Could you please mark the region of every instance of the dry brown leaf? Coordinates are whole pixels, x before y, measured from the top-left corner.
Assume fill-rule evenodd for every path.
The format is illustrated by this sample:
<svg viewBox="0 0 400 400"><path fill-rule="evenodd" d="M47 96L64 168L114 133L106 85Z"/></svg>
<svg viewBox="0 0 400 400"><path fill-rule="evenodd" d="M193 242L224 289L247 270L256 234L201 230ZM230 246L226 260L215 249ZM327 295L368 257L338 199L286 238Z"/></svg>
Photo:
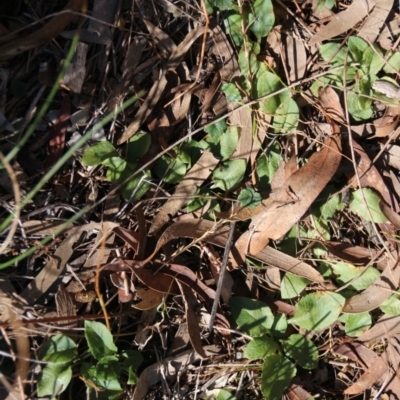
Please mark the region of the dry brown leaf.
<svg viewBox="0 0 400 400"><path fill-rule="evenodd" d="M63 273L66 264L73 253L73 246L83 232L85 231L97 229L101 230L102 224L94 222L77 227L74 227L69 230L65 239L57 249L53 255L31 283L24 289L20 295L31 305L37 302L38 299L49 290L51 286L59 277Z"/></svg>
<svg viewBox="0 0 400 400"><path fill-rule="evenodd" d="M221 27L218 25L216 25L216 19L210 19L210 27L212 30L212 37L213 43L212 52L223 64L219 71L222 81L227 82L231 82L234 77L240 76L240 71L236 57L236 53Z"/></svg>
<svg viewBox="0 0 400 400"><path fill-rule="evenodd" d="M359 364L362 368L366 368L366 370L356 382L345 390L344 393L349 395L353 395L365 392L369 388L382 377L384 373L388 371L388 366L384 359L377 354L372 350L361 344L356 342L352 342L351 345L347 344L336 346L332 349L334 353L336 353L346 357Z"/></svg>
<svg viewBox="0 0 400 400"><path fill-rule="evenodd" d="M205 242L213 244L220 247L225 247L227 241L229 230L229 226L219 226L210 221L193 219L191 220L177 222L168 227L161 236L158 242L155 250L148 260L152 259L156 253L160 250L163 245L174 239L185 237L195 239L200 239ZM270 247L266 247L259 253L253 257L260 261L277 267L284 271L288 271L300 276L302 276L316 283L321 283L325 280L322 275L312 267L306 263ZM245 262L245 261L233 246L231 250L230 262L235 267Z"/></svg>
<svg viewBox="0 0 400 400"><path fill-rule="evenodd" d="M133 307L140 310L148 310L158 306L162 301L164 294L160 292L149 289L147 289L141 288L136 291L136 296L141 299L140 300L139 302L132 304Z"/></svg>
<svg viewBox="0 0 400 400"><path fill-rule="evenodd" d="M372 350L364 345L357 342L351 342L351 344L345 343L346 344L335 345L332 349L333 353L339 354L342 356L344 356L357 363L363 368L369 368L376 360L379 356Z"/></svg>
<svg viewBox="0 0 400 400"><path fill-rule="evenodd" d="M350 6L343 11L336 14L330 22L311 38L308 44L311 46L339 35L351 29L359 22L369 14L375 6L375 0L359 0L353 2Z"/></svg>
<svg viewBox="0 0 400 400"><path fill-rule="evenodd" d="M376 5L374 9L368 15L361 28L358 33L358 36L364 39L370 43L374 43L382 29L389 14L393 7L394 0L376 0Z"/></svg>
<svg viewBox="0 0 400 400"><path fill-rule="evenodd" d="M379 339L386 339L394 336L400 334L400 316L382 315L378 320L373 326L362 334L358 339L359 341L364 342L375 341Z"/></svg>
<svg viewBox="0 0 400 400"><path fill-rule="evenodd" d="M42 236L52 234L66 222L57 220L56 221L48 220L29 220L22 222L22 226L27 236Z"/></svg>
<svg viewBox="0 0 400 400"><path fill-rule="evenodd" d="M154 25L149 21L145 19L143 20L153 40L161 54L166 59L170 56L171 52L176 51L176 46L173 40L162 30Z"/></svg>
<svg viewBox="0 0 400 400"><path fill-rule="evenodd" d="M174 280L168 275L154 268L155 272L151 269L145 268L143 263L138 261L130 260L119 260L118 262L110 264L105 265L103 268L104 271L122 271L133 272L139 279L143 283L150 288L161 293L166 293L179 294L179 290L174 283ZM150 267L153 265L146 262L146 266Z"/></svg>
<svg viewBox="0 0 400 400"><path fill-rule="evenodd" d="M210 288L201 281L197 277L192 270L184 266L176 264L163 264L163 266L159 269L163 272L173 277L189 287L195 292L204 300L206 308L210 313L214 302L216 294L214 290ZM231 328L229 322L223 315L220 310L216 315L216 320L217 325L227 328Z"/></svg>
<svg viewBox="0 0 400 400"><path fill-rule="evenodd" d="M8 43L0 46L0 59L7 59L39 46L56 36L75 18L74 12L79 12L85 10L87 2L86 0L70 0L69 2L62 12L54 17L41 28L28 36L16 39L14 35L10 35L11 41Z"/></svg>
<svg viewBox="0 0 400 400"><path fill-rule="evenodd" d="M370 248L366 248L359 246L354 246L348 243L334 242L318 241L324 247L337 258L356 264L366 265L370 263L371 260L375 259L374 263L378 269L383 270L386 268L387 263L387 259L385 256L379 257L379 255L382 251ZM395 256L395 253L392 254Z"/></svg>
<svg viewBox="0 0 400 400"><path fill-rule="evenodd" d="M304 41L296 32L297 29L293 19L289 18L287 27L285 24L283 32L285 33L283 36L284 41L282 44L283 50L285 53L285 59L288 66L289 74L289 78L290 82L294 82L299 80L304 77L307 65L307 56L304 44Z"/></svg>
<svg viewBox="0 0 400 400"><path fill-rule="evenodd" d="M400 279L400 267L395 263L393 267L393 261L388 261L387 265L378 279L374 283L361 293L354 296L347 300L343 312L350 313L358 313L367 312L379 307L385 300L389 298L398 287Z"/></svg>
<svg viewBox="0 0 400 400"><path fill-rule="evenodd" d="M396 128L400 119L400 106L395 107L388 107L385 111L384 116L375 120L374 120L372 128L373 128L373 133L374 137L386 137L390 135Z"/></svg>
<svg viewBox="0 0 400 400"><path fill-rule="evenodd" d="M382 212L390 222L394 225L396 229L400 230L400 215L393 211L384 201L380 200L379 202L379 206Z"/></svg>
<svg viewBox="0 0 400 400"><path fill-rule="evenodd" d="M241 254L249 254L254 255L260 252L268 243L270 239L277 240L286 234L291 228L304 214L323 189L333 176L339 166L341 158L341 145L340 138L334 137L330 137L324 143L324 148L310 157L309 162L290 176L279 191L271 195L272 202L271 206L262 211L259 215L255 217L250 225L249 230L242 235L236 243L236 247Z"/></svg>
<svg viewBox="0 0 400 400"><path fill-rule="evenodd" d="M179 286L182 293L183 299L185 306L189 337L194 350L203 358L208 358L203 348L200 334L199 323L199 318L195 311L199 309L199 304L190 287L188 287L184 284L178 282L178 286Z"/></svg>
<svg viewBox="0 0 400 400"><path fill-rule="evenodd" d="M341 124L346 124L346 119L343 110L341 106L339 96L332 87L328 86L323 88L323 87L319 88L318 93L319 94L318 99L320 105L322 109L321 110L327 117Z"/></svg>
<svg viewBox="0 0 400 400"><path fill-rule="evenodd" d="M86 73L86 57L89 47L86 43L79 42L74 56L71 62L68 66L64 76L61 82L62 86L67 88L73 93L80 94L83 86Z"/></svg>
<svg viewBox="0 0 400 400"><path fill-rule="evenodd" d="M176 376L177 376L194 363L201 360L201 356L191 350L187 350L179 354L166 358L160 363L158 362L148 367L141 373L133 395L133 400L142 400L145 398L149 388L159 382L162 378L161 369L167 369L169 363L174 363L177 367ZM212 345L208 346L204 346L204 350L207 356L214 356L217 352L217 348Z"/></svg>
<svg viewBox="0 0 400 400"><path fill-rule="evenodd" d="M288 389L286 390L285 395L289 400L307 400L312 398L312 395L299 385L292 383Z"/></svg>
<svg viewBox="0 0 400 400"><path fill-rule="evenodd" d="M167 83L166 75L168 71L172 71L176 69L195 40L204 33L204 28L201 26L196 27L198 28L193 29L171 54L168 60L160 80L155 82L149 92L145 100L136 114L133 121L124 132L118 142L119 145L125 142L136 133L145 120L149 117L162 95Z"/></svg>
<svg viewBox="0 0 400 400"><path fill-rule="evenodd" d="M388 164L397 170L400 171L400 146L392 144L386 148L385 154L384 152L385 159L386 159Z"/></svg>
<svg viewBox="0 0 400 400"><path fill-rule="evenodd" d="M184 204L194 196L197 190L210 175L220 161L214 157L212 153L205 150L201 157L186 175L176 188L174 193L171 198L169 198L155 217L149 231L149 235L153 235L163 227L169 221L171 217L174 217Z"/></svg>

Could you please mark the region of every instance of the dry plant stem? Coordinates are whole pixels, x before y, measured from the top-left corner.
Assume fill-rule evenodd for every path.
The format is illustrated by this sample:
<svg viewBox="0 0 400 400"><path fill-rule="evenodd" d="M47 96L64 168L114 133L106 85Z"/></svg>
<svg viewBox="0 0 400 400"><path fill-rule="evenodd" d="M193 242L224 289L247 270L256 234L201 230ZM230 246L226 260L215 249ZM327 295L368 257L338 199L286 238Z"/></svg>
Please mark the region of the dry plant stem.
<svg viewBox="0 0 400 400"><path fill-rule="evenodd" d="M230 224L230 228L226 245L223 258L219 276L214 302L212 307L210 320L208 329L210 334L212 332L219 303L225 273L229 257L230 252L233 242L235 228L236 222L232 221Z"/></svg>
<svg viewBox="0 0 400 400"><path fill-rule="evenodd" d="M356 178L358 186L361 190L361 195L371 221L373 221L370 209L366 201L362 188L358 171L353 144L352 134L347 103L347 89L345 76L348 51L345 58L346 61L343 70L343 88L344 100L346 123L347 129L349 137L349 144L354 171ZM374 231L383 247L394 262L396 262L396 258L392 254L377 228L374 222L372 224Z"/></svg>
<svg viewBox="0 0 400 400"><path fill-rule="evenodd" d="M105 224L105 231L102 238L102 243L100 253L100 255L98 259L98 263L96 265L95 291L100 303L108 330L111 331L108 314L107 311L102 295L100 291L100 275L101 271L100 264L105 254L106 238L108 234L108 226L109 225Z"/></svg>
<svg viewBox="0 0 400 400"><path fill-rule="evenodd" d="M18 183L14 172L10 164L0 151L0 161L4 166L10 178L12 185L14 194L15 204L15 209L13 221L11 227L7 236L3 243L0 247L0 254L5 250L12 239L14 234L16 231L20 215L21 208L20 210L21 197Z"/></svg>

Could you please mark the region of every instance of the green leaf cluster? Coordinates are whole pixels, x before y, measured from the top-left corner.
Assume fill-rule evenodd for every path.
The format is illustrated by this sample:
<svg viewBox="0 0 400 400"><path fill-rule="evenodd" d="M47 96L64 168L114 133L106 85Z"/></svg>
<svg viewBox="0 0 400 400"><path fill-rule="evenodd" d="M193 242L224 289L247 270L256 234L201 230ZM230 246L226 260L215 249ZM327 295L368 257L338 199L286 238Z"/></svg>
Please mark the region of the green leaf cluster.
<svg viewBox="0 0 400 400"><path fill-rule="evenodd" d="M151 176L150 170L145 170L141 176L131 176L136 172L138 167L137 160L146 154L151 144L151 139L149 134L143 132L139 132L128 141L126 152L126 157L122 158L114 146L109 141L101 141L89 147L84 153L82 159L83 164L89 166L94 166L103 165L107 167L106 178L111 182L125 182L121 187L121 191L122 195L126 201L137 201L146 194L150 186L147 181Z"/></svg>
<svg viewBox="0 0 400 400"><path fill-rule="evenodd" d="M289 385L292 379L296 374L296 368L293 361L304 369L316 369L318 360L318 350L312 341L300 334L292 334L287 338L283 338L287 328L287 321L285 315L274 316L270 308L263 302L242 297L231 297L230 308L232 315L241 331L253 337L244 350L244 356L250 360L263 359L261 382L261 390L265 398L273 400L282 398L283 393Z"/></svg>
<svg viewBox="0 0 400 400"><path fill-rule="evenodd" d="M60 395L68 386L72 378L72 368L81 362L80 373L91 393L91 399L116 399L124 392L120 382L120 376L123 371L127 377L127 384L134 385L138 380L135 371L142 361L142 357L139 352L132 350L123 351L118 355L118 349L114 343L112 335L104 324L94 321L85 321L85 336L90 355L95 359L97 363L83 362L78 358L78 349L76 343L66 335L56 335L43 344L40 350L39 356L41 360L47 362L40 375L38 382L38 393L39 397ZM94 384L98 391L93 390Z"/></svg>
<svg viewBox="0 0 400 400"><path fill-rule="evenodd" d="M348 39L347 45L331 42L321 45L320 50L320 54L323 60L329 64L331 68L331 73L322 77L315 81L311 88L314 95L318 97L318 88L330 85L343 88L343 82L345 81L347 92L347 100L349 113L357 121L362 121L371 118L373 114L373 97L378 98L392 105L397 102L372 89L374 82L378 80L378 74L382 71L386 74L392 74L397 73L400 63L400 52L396 52L389 57L378 47L373 47L364 40L355 36L353 36Z"/></svg>

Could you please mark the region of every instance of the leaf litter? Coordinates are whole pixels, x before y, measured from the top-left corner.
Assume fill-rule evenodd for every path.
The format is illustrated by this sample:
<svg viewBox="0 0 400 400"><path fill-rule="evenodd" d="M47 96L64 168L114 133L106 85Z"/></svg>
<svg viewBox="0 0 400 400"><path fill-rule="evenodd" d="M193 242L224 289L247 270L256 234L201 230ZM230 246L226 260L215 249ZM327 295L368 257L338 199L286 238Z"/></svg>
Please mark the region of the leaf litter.
<svg viewBox="0 0 400 400"><path fill-rule="evenodd" d="M97 0L91 3L72 1L54 6L41 1L28 10L0 5L0 149L2 153L0 230L4 241L0 262L3 274L0 285L2 344L9 353L2 376L6 377L4 396L36 398L25 378L32 375L40 396L65 396L88 390L91 398L232 398L305 399L312 396L329 399L361 394L365 398L399 398L398 363L399 268L397 244L399 185L398 142L400 53L393 0L359 1L348 4L329 1L291 4L266 0L238 3L223 1L176 3L161 1L152 4ZM92 357L84 360L78 356L76 341L83 338L81 320L85 320L83 345ZM72 146L90 131L91 138L80 153ZM42 366L33 362L36 353L52 362ZM232 247L227 245L231 221L235 221ZM13 341L21 360L14 363ZM27 194L29 201L18 201L18 194ZM77 33L76 49L67 55ZM63 67L65 71L58 84L56 77ZM49 350L56 343L61 353Z"/></svg>

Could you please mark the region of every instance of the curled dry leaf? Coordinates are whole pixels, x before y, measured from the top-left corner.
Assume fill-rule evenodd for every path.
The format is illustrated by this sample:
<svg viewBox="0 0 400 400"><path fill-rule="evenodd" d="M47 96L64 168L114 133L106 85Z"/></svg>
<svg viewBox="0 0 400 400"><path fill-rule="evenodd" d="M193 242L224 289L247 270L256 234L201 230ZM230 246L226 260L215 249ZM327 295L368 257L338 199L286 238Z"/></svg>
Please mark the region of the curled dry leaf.
<svg viewBox="0 0 400 400"><path fill-rule="evenodd" d="M149 231L149 235L153 235L165 225L169 221L171 217L174 217L184 204L195 195L198 187L207 179L218 164L219 160L215 158L211 152L205 151L200 158L183 179L176 188L174 193L163 206L154 219Z"/></svg>
<svg viewBox="0 0 400 400"><path fill-rule="evenodd" d="M349 7L335 15L333 19L311 38L308 44L311 46L339 35L351 29L359 22L368 15L375 6L375 0L359 0L352 3Z"/></svg>
<svg viewBox="0 0 400 400"><path fill-rule="evenodd" d="M199 308L199 304L190 287L183 284L178 281L178 285L182 293L183 299L185 305L186 317L188 328L189 337L194 350L203 358L208 358L203 348L201 340L199 325L199 318L195 311Z"/></svg>
<svg viewBox="0 0 400 400"><path fill-rule="evenodd" d="M253 256L261 251L268 243L270 239L277 240L286 234L291 228L304 214L323 189L333 176L339 165L341 158L341 142L339 137L332 137L325 140L323 149L310 157L309 162L290 176L279 191L271 195L272 200L271 205L263 210L259 215L255 217L250 225L249 230L242 235L236 243L236 247L242 255L248 254Z"/></svg>
<svg viewBox="0 0 400 400"><path fill-rule="evenodd" d="M87 0L70 0L64 9L59 14L54 17L41 28L28 36L16 39L14 35L9 36L12 40L8 43L4 44L0 47L0 59L7 59L39 46L49 40L58 35L75 17L74 12L79 12L86 9Z"/></svg>

